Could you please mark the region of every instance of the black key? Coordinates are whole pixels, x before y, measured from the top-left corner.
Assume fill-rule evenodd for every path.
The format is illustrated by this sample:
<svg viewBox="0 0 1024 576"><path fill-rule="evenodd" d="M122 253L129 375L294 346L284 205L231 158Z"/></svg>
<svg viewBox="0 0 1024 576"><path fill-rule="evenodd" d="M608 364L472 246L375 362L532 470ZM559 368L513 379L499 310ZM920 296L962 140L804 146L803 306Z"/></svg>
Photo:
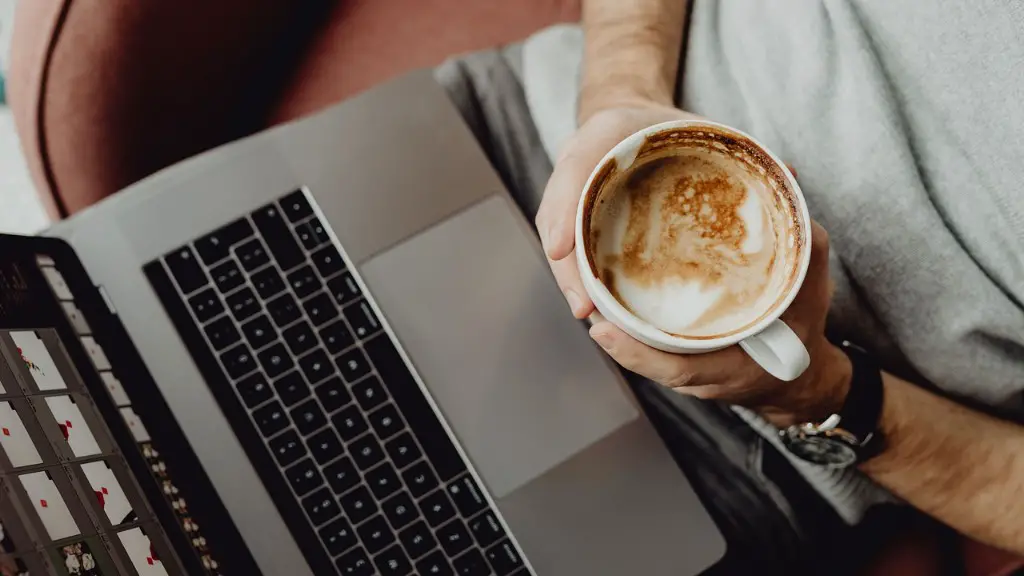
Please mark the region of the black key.
<svg viewBox="0 0 1024 576"><path fill-rule="evenodd" d="M466 468L451 439L443 427L387 335L381 334L368 341L365 345L365 350L373 362L382 380L386 382L390 393L410 429L414 431L428 458L442 481L448 481L467 469Z"/></svg>
<svg viewBox="0 0 1024 576"><path fill-rule="evenodd" d="M234 323L229 317L224 316L204 327L204 331L214 350L219 351L239 341L241 337Z"/></svg>
<svg viewBox="0 0 1024 576"><path fill-rule="evenodd" d="M309 399L290 411L291 416L298 430L303 436L307 436L327 424L326 418L316 399Z"/></svg>
<svg viewBox="0 0 1024 576"><path fill-rule="evenodd" d="M302 501L302 505L308 516L311 522L315 526L319 526L338 516L341 512L340 508L331 492L326 487L306 497Z"/></svg>
<svg viewBox="0 0 1024 576"><path fill-rule="evenodd" d="M323 465L328 463L344 453L344 449L335 431L330 428L325 428L307 440L310 450L317 462Z"/></svg>
<svg viewBox="0 0 1024 576"><path fill-rule="evenodd" d="M343 271L345 268L345 264L338 251L330 244L319 249L311 255L311 260L318 271L325 279L336 273Z"/></svg>
<svg viewBox="0 0 1024 576"><path fill-rule="evenodd" d="M336 494L343 494L360 482L360 477L353 463L350 458L346 457L323 469L329 483Z"/></svg>
<svg viewBox="0 0 1024 576"><path fill-rule="evenodd" d="M287 469L285 472L289 482L296 494L301 497L311 492L322 485L324 481L320 473L311 459L307 458Z"/></svg>
<svg viewBox="0 0 1024 576"><path fill-rule="evenodd" d="M269 256L259 239L254 238L235 248L234 251L236 256L245 270L251 272L264 265L270 262Z"/></svg>
<svg viewBox="0 0 1024 576"><path fill-rule="evenodd" d="M314 390L321 403L328 412L334 412L352 400L351 394L339 377L334 377L318 385Z"/></svg>
<svg viewBox="0 0 1024 576"><path fill-rule="evenodd" d="M307 251L311 251L317 247L329 242L330 238L319 219L314 218L296 227L296 232L300 241Z"/></svg>
<svg viewBox="0 0 1024 576"><path fill-rule="evenodd" d="M371 434L366 434L349 444L349 449L355 462L361 470L367 470L379 462L384 459L384 453L377 439Z"/></svg>
<svg viewBox="0 0 1024 576"><path fill-rule="evenodd" d="M407 492L403 491L384 502L381 506L392 527L396 530L400 530L419 517L419 513L411 497Z"/></svg>
<svg viewBox="0 0 1024 576"><path fill-rule="evenodd" d="M292 353L296 357L301 355L313 348L316 344L316 337L309 325L305 320L300 322L286 329L282 334L285 342Z"/></svg>
<svg viewBox="0 0 1024 576"><path fill-rule="evenodd" d="M332 422L344 441L348 442L360 435L368 429L368 424L356 405L351 405L331 417Z"/></svg>
<svg viewBox="0 0 1024 576"><path fill-rule="evenodd" d="M344 307L344 314L357 338L362 340L367 338L381 329L381 325L366 299Z"/></svg>
<svg viewBox="0 0 1024 576"><path fill-rule="evenodd" d="M353 393L360 405L364 411L369 411L379 406L388 400L387 394L379 379L375 376L370 376L352 386Z"/></svg>
<svg viewBox="0 0 1024 576"><path fill-rule="evenodd" d="M487 507L487 504L482 492L478 487L474 480L467 474L451 484L447 487L447 492L454 502L459 511L464 517L468 518Z"/></svg>
<svg viewBox="0 0 1024 576"><path fill-rule="evenodd" d="M280 274L276 268L272 266L261 270L252 275L251 279L256 291L264 301L275 295L281 292L285 289L285 284Z"/></svg>
<svg viewBox="0 0 1024 576"><path fill-rule="evenodd" d="M258 353L258 357L260 364L270 378L276 378L293 367L294 362L289 352L285 349L284 345L279 342Z"/></svg>
<svg viewBox="0 0 1024 576"><path fill-rule="evenodd" d="M332 556L336 556L350 549L358 543L358 539L348 520L344 518L340 518L335 520L320 530L319 534L327 549L328 553Z"/></svg>
<svg viewBox="0 0 1024 576"><path fill-rule="evenodd" d="M273 397L273 392L262 374L257 372L238 382L236 388L245 405L250 408L254 408Z"/></svg>
<svg viewBox="0 0 1024 576"><path fill-rule="evenodd" d="M247 340L252 348L257 350L276 340L277 336L277 332L266 315L262 314L242 325L242 330Z"/></svg>
<svg viewBox="0 0 1024 576"><path fill-rule="evenodd" d="M346 272L328 281L328 288L334 298L339 305L347 304L362 295L361 291L358 285L351 274L352 273Z"/></svg>
<svg viewBox="0 0 1024 576"><path fill-rule="evenodd" d="M250 223L244 217L232 223L225 226L216 231L211 233L196 241L195 246L204 263L211 265L228 256L231 247L252 236L254 232Z"/></svg>
<svg viewBox="0 0 1024 576"><path fill-rule="evenodd" d="M250 288L246 287L226 298L227 305L233 316L238 322L242 322L260 312L262 308L253 291Z"/></svg>
<svg viewBox="0 0 1024 576"><path fill-rule="evenodd" d="M437 532L437 537L442 547L449 557L454 557L462 552L473 544L472 538L463 523L461 519L456 518L438 529Z"/></svg>
<svg viewBox="0 0 1024 576"><path fill-rule="evenodd" d="M405 576L412 570L412 566L407 556L399 544L395 544L378 555L374 560L379 572L383 576Z"/></svg>
<svg viewBox="0 0 1024 576"><path fill-rule="evenodd" d="M437 543L430 529L422 520L399 532L399 538L403 546L411 558L415 559L425 554L436 547Z"/></svg>
<svg viewBox="0 0 1024 576"><path fill-rule="evenodd" d="M469 528L477 542L482 548L486 548L501 539L505 537L504 531L493 512L489 510L488 511L474 518L468 522Z"/></svg>
<svg viewBox="0 0 1024 576"><path fill-rule="evenodd" d="M317 384L335 372L335 368L327 354L321 349L316 349L299 360L299 365L307 380L312 384Z"/></svg>
<svg viewBox="0 0 1024 576"><path fill-rule="evenodd" d="M289 430L277 436L269 442L270 447L280 467L286 467L306 455L307 451L297 433L293 430Z"/></svg>
<svg viewBox="0 0 1024 576"><path fill-rule="evenodd" d="M339 571L343 576L374 576L375 571L373 566L366 554L361 548L357 548L338 559L336 564Z"/></svg>
<svg viewBox="0 0 1024 576"><path fill-rule="evenodd" d="M429 524L434 527L440 526L454 517L456 513L454 507L451 503L444 490L436 490L420 502L419 506L423 515Z"/></svg>
<svg viewBox="0 0 1024 576"><path fill-rule="evenodd" d="M304 309L314 326L320 326L338 317L339 315L337 308L326 292L322 292L307 300L303 304Z"/></svg>
<svg viewBox="0 0 1024 576"><path fill-rule="evenodd" d="M289 426L289 421L288 417L280 403L276 401L273 401L256 410L251 414L262 435L266 438L270 437Z"/></svg>
<svg viewBox="0 0 1024 576"><path fill-rule="evenodd" d="M359 535L361 542L365 545L369 554L374 555L376 554L395 541L395 535L385 519L382 515L377 515L356 528Z"/></svg>
<svg viewBox="0 0 1024 576"><path fill-rule="evenodd" d="M453 570L451 566L440 550L436 550L416 563L417 570L417 574L421 576L450 576L454 574Z"/></svg>
<svg viewBox="0 0 1024 576"><path fill-rule="evenodd" d="M313 214L313 211L308 200L301 189L293 192L282 199L280 203L285 215L289 222L294 223L299 221Z"/></svg>
<svg viewBox="0 0 1024 576"><path fill-rule="evenodd" d="M256 369L256 364L251 353L245 344L240 343L221 354L221 361L224 365L226 371L232 380L236 380L252 371Z"/></svg>
<svg viewBox="0 0 1024 576"><path fill-rule="evenodd" d="M337 357L335 361L345 381L351 383L355 382L370 372L371 367L365 354L362 349L356 347Z"/></svg>
<svg viewBox="0 0 1024 576"><path fill-rule="evenodd" d="M438 482L436 477L425 460L421 461L402 472L403 479L412 494L414 498L419 498L426 494L438 486Z"/></svg>
<svg viewBox="0 0 1024 576"><path fill-rule="evenodd" d="M485 551L486 555L488 561L498 576L508 576L514 571L523 566L522 560L510 541L506 540Z"/></svg>
<svg viewBox="0 0 1024 576"><path fill-rule="evenodd" d="M354 337L343 320L339 320L319 330L320 336L328 350L332 354L337 354L355 343Z"/></svg>
<svg viewBox="0 0 1024 576"><path fill-rule="evenodd" d="M517 571L510 576L532 576L527 568L521 568L523 569Z"/></svg>
<svg viewBox="0 0 1024 576"><path fill-rule="evenodd" d="M453 561L455 572L458 576L490 576L492 573L490 568L483 556L478 550L472 549Z"/></svg>
<svg viewBox="0 0 1024 576"><path fill-rule="evenodd" d="M200 323L204 323L214 318L224 312L224 307L220 299L216 293L212 288L208 288L188 299L189 304L197 319Z"/></svg>
<svg viewBox="0 0 1024 576"><path fill-rule="evenodd" d="M389 463L385 462L366 473L366 479L371 491L378 500L384 500L390 496L402 486L394 467Z"/></svg>
<svg viewBox="0 0 1024 576"><path fill-rule="evenodd" d="M308 264L292 272L288 276L288 282L294 292L299 299L303 299L316 292L322 287L322 283L314 270Z"/></svg>
<svg viewBox="0 0 1024 576"><path fill-rule="evenodd" d="M386 443L385 448L391 460L398 469L402 469L416 461L421 457L421 453L412 435L408 432L404 432Z"/></svg>
<svg viewBox="0 0 1024 576"><path fill-rule="evenodd" d="M365 486L359 486L339 499L346 514L351 522L356 525L377 512L378 508L376 503Z"/></svg>
<svg viewBox="0 0 1024 576"><path fill-rule="evenodd" d="M293 296L289 294L282 294L267 304L267 309L277 326L284 327L290 324L301 317L301 311Z"/></svg>
<svg viewBox="0 0 1024 576"><path fill-rule="evenodd" d="M403 429L404 425L394 405L390 403L369 414L368 419L372 427L382 441L389 439Z"/></svg>
<svg viewBox="0 0 1024 576"><path fill-rule="evenodd" d="M167 254L164 258L171 273L183 294L189 294L208 284L208 279L191 248L186 246Z"/></svg>
<svg viewBox="0 0 1024 576"><path fill-rule="evenodd" d="M310 388L298 371L291 371L274 381L274 388L285 406L292 406L310 395Z"/></svg>
<svg viewBox="0 0 1024 576"><path fill-rule="evenodd" d="M241 271L238 266L234 261L228 260L214 267L210 272L217 289L223 294L225 294L244 284L245 279Z"/></svg>
<svg viewBox="0 0 1024 576"><path fill-rule="evenodd" d="M304 260L304 256L282 215L280 210L275 204L269 204L251 214L252 219L273 255L276 262L284 271L295 267Z"/></svg>

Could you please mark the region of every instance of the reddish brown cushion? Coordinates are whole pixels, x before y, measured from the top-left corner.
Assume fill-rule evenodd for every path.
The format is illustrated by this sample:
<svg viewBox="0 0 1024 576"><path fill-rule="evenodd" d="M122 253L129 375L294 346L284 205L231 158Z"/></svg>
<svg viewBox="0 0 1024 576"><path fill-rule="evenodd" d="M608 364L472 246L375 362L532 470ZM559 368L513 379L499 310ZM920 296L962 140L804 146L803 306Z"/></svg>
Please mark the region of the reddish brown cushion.
<svg viewBox="0 0 1024 576"><path fill-rule="evenodd" d="M302 116L403 71L440 62L446 55L511 41L551 23L578 18L579 0L520 0L512 3L487 0L240 0L149 2L134 0L34 0L18 3L9 87L12 107L34 179L52 217L67 216L166 166L279 121Z"/></svg>

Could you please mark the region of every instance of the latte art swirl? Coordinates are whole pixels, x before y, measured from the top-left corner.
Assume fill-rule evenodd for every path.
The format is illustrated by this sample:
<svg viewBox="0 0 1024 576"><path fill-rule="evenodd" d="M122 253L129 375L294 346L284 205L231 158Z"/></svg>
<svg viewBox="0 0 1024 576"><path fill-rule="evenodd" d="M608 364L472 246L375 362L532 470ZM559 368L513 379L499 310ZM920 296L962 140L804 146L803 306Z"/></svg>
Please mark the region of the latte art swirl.
<svg viewBox="0 0 1024 576"><path fill-rule="evenodd" d="M607 180L593 205L589 243L599 278L622 305L640 318L667 333L692 338L712 338L742 330L770 311L791 278L797 251L793 241L793 216L770 182L754 163L739 160L734 153L711 146L686 148L667 148L640 160L628 170Z"/></svg>

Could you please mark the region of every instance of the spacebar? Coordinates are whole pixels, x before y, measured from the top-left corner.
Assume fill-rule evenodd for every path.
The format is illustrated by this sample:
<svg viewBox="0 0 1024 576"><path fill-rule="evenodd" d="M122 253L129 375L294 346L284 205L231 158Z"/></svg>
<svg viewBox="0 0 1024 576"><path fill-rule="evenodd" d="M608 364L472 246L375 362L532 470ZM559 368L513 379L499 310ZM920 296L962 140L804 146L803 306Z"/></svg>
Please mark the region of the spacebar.
<svg viewBox="0 0 1024 576"><path fill-rule="evenodd" d="M390 392L394 400L442 481L447 482L467 469L451 438L446 431L401 357L386 333L382 333L365 342L363 346L377 370L385 386Z"/></svg>

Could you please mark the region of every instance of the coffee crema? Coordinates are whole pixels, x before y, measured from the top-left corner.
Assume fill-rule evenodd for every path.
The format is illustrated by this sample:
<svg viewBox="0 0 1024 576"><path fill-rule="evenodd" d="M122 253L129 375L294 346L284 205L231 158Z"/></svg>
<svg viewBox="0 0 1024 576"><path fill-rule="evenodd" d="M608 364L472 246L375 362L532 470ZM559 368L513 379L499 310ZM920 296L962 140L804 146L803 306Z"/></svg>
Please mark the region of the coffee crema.
<svg viewBox="0 0 1024 576"><path fill-rule="evenodd" d="M650 136L627 171L618 171L613 163L593 180L585 209L585 248L594 273L624 307L638 317L666 333L691 339L708 339L730 335L750 327L776 307L794 284L805 243L793 194L784 174L772 160L753 144L705 127L672 130Z"/></svg>

